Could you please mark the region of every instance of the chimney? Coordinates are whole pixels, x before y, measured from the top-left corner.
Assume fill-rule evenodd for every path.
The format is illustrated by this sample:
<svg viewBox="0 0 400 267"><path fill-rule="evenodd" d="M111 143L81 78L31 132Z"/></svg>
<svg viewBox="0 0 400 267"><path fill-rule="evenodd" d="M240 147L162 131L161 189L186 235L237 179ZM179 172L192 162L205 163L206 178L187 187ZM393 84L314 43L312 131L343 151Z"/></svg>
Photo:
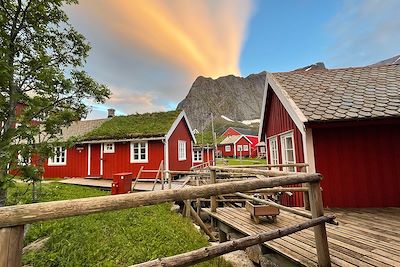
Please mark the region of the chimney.
<svg viewBox="0 0 400 267"><path fill-rule="evenodd" d="M108 112L108 116L106 117L111 118L115 116L115 109L111 108L107 110Z"/></svg>

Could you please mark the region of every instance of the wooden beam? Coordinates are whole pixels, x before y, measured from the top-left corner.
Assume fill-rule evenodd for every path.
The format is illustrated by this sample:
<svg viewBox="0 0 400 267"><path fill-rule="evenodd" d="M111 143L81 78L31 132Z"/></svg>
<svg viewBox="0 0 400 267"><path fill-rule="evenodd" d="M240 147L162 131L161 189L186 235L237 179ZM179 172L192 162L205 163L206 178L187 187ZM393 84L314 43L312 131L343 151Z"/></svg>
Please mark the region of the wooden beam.
<svg viewBox="0 0 400 267"><path fill-rule="evenodd" d="M216 239L209 230L200 217L194 209L189 204L189 208L190 214L195 221L206 234L210 237L210 241L217 241Z"/></svg>
<svg viewBox="0 0 400 267"><path fill-rule="evenodd" d="M142 172L143 172L144 166L141 166L141 167L136 178L131 190L132 191L133 191L138 181L140 176L141 176Z"/></svg>
<svg viewBox="0 0 400 267"><path fill-rule="evenodd" d="M288 227L277 229L272 231L249 236L235 240L226 242L210 247L205 247L200 249L185 253L169 257L158 259L132 266L137 267L160 267L183 266L187 266L202 262L233 251L244 249L248 247L278 238L289 235L294 233L326 222L334 219L336 216L331 215L329 216L323 216L298 224Z"/></svg>
<svg viewBox="0 0 400 267"><path fill-rule="evenodd" d="M281 167L306 167L309 165L305 163L297 163L295 164L261 164L243 165L232 165L232 167L239 168L264 168Z"/></svg>
<svg viewBox="0 0 400 267"><path fill-rule="evenodd" d="M326 227L324 223L314 226L314 233L317 252L318 260L318 265L322 267L327 267L331 266L328 242L327 238ZM316 218L324 215L322 196L320 188L320 181L309 183L309 192L311 213L313 218Z"/></svg>
<svg viewBox="0 0 400 267"><path fill-rule="evenodd" d="M229 172L243 173L250 174L256 174L268 176L277 176L294 175L297 173L293 172L289 172L270 170L263 170L251 168L244 168L228 167L214 166L210 166L209 169L211 170L215 170Z"/></svg>
<svg viewBox="0 0 400 267"><path fill-rule="evenodd" d="M247 192L248 193L270 193L287 192L308 192L308 187L276 187L274 188L260 189Z"/></svg>
<svg viewBox="0 0 400 267"><path fill-rule="evenodd" d="M212 212L216 212L217 207L218 203L217 205L217 200L216 195L212 195L214 196L211 196L211 202L210 207ZM212 184L216 184L216 172L215 170L211 170L210 177L210 183Z"/></svg>
<svg viewBox="0 0 400 267"><path fill-rule="evenodd" d="M166 202L177 201L188 199L194 199L200 197L207 197L257 189L264 188L319 181L322 177L318 174L310 174L300 173L292 175L280 177L275 177L267 179L253 179L228 183L214 184L178 189L173 189L161 191L145 192L126 194L94 197L79 199L48 202L10 206L0 208L0 228L31 223L48 220L96 213L108 211L112 211L143 206L147 206Z"/></svg>
<svg viewBox="0 0 400 267"><path fill-rule="evenodd" d="M21 261L22 257L23 245L24 227L23 224L18 226L9 227L0 229L0 266L5 267L18 267L22 266Z"/></svg>

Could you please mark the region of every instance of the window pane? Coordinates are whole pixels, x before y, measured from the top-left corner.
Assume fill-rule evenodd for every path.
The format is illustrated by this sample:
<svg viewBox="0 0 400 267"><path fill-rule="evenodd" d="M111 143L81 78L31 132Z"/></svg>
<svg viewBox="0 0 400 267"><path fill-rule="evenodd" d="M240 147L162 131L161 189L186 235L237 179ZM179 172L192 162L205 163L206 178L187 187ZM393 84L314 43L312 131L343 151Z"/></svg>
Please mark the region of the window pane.
<svg viewBox="0 0 400 267"><path fill-rule="evenodd" d="M294 154L293 152L295 151L291 150L287 150L287 159L288 163L294 163Z"/></svg>
<svg viewBox="0 0 400 267"><path fill-rule="evenodd" d="M293 142L292 137L287 137L286 140L286 149L293 149Z"/></svg>

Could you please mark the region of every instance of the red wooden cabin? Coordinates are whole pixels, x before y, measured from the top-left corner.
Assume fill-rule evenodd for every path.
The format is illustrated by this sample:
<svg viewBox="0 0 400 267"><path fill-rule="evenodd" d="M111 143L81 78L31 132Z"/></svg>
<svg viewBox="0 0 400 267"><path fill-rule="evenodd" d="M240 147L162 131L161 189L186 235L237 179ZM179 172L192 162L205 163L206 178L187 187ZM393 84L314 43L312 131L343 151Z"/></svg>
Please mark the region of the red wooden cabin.
<svg viewBox="0 0 400 267"><path fill-rule="evenodd" d="M135 177L143 165L145 170L157 170L163 160L164 170L189 170L192 166L192 148L195 141L188 119L183 111L170 111L166 112L139 114L124 116L118 116L100 120L78 121L63 131L63 141L75 136L79 141L72 147L67 149L60 147L55 148L56 155L46 162L44 175L48 178L57 177L97 177L112 180L113 174L123 172L132 172ZM154 178L157 173L143 173L140 178Z"/></svg>
<svg viewBox="0 0 400 267"><path fill-rule="evenodd" d="M252 143L246 136L242 135L232 135L234 136L229 136L219 143L217 147L223 157L234 157L236 158L241 156L244 157L251 157L251 147Z"/></svg>
<svg viewBox="0 0 400 267"><path fill-rule="evenodd" d="M256 131L255 131L251 129L235 127L230 127L225 130L225 131L221 136L225 137L234 136L238 136L243 135L247 137L247 139L249 139L251 143L251 157L256 157L257 155L257 146L259 139Z"/></svg>
<svg viewBox="0 0 400 267"><path fill-rule="evenodd" d="M268 73L266 83L259 136L261 141L266 141L269 163L300 163L305 162L309 164L308 172L318 172L322 174L323 200L325 207L381 207L400 206L400 64L393 65L327 70L297 71L282 73ZM301 205L302 201L299 197L292 204Z"/></svg>

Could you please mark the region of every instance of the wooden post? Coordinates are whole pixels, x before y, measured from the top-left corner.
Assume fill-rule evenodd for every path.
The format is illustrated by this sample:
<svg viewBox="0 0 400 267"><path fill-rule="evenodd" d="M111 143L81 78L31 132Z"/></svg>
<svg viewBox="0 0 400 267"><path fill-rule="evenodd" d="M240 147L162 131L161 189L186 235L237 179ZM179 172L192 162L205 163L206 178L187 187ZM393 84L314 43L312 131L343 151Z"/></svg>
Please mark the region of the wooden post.
<svg viewBox="0 0 400 267"><path fill-rule="evenodd" d="M192 217L195 221L201 228L210 238L210 241L216 241L215 237L212 234L208 229L207 227L202 220L199 215L198 216L196 212L190 205L185 207L190 210L190 213Z"/></svg>
<svg viewBox="0 0 400 267"><path fill-rule="evenodd" d="M0 266L5 267L19 267L23 264L21 264L23 245L24 225L15 226L0 229Z"/></svg>
<svg viewBox="0 0 400 267"><path fill-rule="evenodd" d="M200 216L201 210L201 203L200 198L197 198L196 201L196 208L198 216ZM200 180L199 182L200 177L198 175L196 178L196 186L200 186Z"/></svg>
<svg viewBox="0 0 400 267"><path fill-rule="evenodd" d="M304 192L303 193L303 202L305 210L311 211L310 210L310 200L308 191ZM303 183L302 186L305 187L308 185L305 183Z"/></svg>
<svg viewBox="0 0 400 267"><path fill-rule="evenodd" d="M319 266L324 267L331 266L330 256L325 223L314 226L314 233ZM323 204L321 190L319 181L309 183L309 192L311 213L313 219L324 216Z"/></svg>
<svg viewBox="0 0 400 267"><path fill-rule="evenodd" d="M139 179L144 168L144 166L141 166L141 167L136 178L131 190L132 191L133 191Z"/></svg>
<svg viewBox="0 0 400 267"><path fill-rule="evenodd" d="M211 212L216 212L217 206L217 200L216 196L211 196ZM211 184L215 184L216 182L216 170L210 170L210 182Z"/></svg>
<svg viewBox="0 0 400 267"><path fill-rule="evenodd" d="M222 243L228 241L227 234L219 228L218 227L219 238L219 242Z"/></svg>
<svg viewBox="0 0 400 267"><path fill-rule="evenodd" d="M189 200L184 200L185 207L184 212L184 217L190 217L191 211L191 201Z"/></svg>
<svg viewBox="0 0 400 267"><path fill-rule="evenodd" d="M164 165L161 165L161 190L164 190Z"/></svg>
<svg viewBox="0 0 400 267"><path fill-rule="evenodd" d="M167 172L168 185L168 189L172 189L172 174L169 172Z"/></svg>

